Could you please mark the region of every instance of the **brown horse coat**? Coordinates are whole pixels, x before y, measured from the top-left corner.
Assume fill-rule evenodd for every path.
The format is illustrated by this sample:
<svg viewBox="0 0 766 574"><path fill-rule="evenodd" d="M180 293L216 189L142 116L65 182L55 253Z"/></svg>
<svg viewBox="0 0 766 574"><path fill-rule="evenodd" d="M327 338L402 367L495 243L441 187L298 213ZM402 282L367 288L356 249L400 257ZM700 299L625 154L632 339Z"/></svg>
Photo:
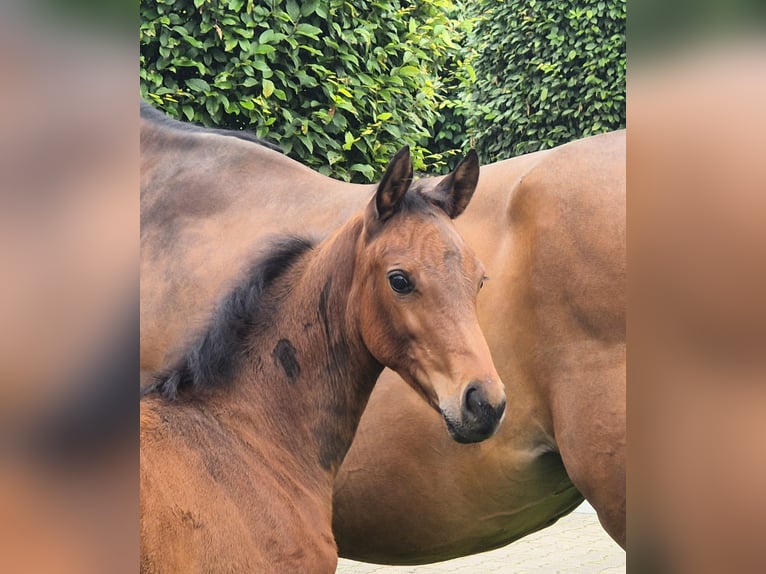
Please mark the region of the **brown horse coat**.
<svg viewBox="0 0 766 574"><path fill-rule="evenodd" d="M497 436L479 445L455 445L443 434L444 423L388 371L380 379L336 483L334 528L342 555L378 561L419 562L443 559L500 546L545 526L571 510L585 497L592 503L607 531L624 546L625 520L625 132L615 132L482 167L477 195L467 213L456 222L460 231L485 264L490 279L479 297L479 319L508 392L508 416ZM279 230L327 233L367 199L371 188L335 182L271 151L233 138L199 134L193 138L157 128L145 119L142 130L142 368L161 368L209 313L212 303L267 234ZM380 425L389 420L407 420L406 424ZM436 180L422 180L415 185L432 186Z"/></svg>
<svg viewBox="0 0 766 574"><path fill-rule="evenodd" d="M454 445L440 435L440 421L411 399L393 373L384 373L374 391L353 445L336 480L334 526L341 556L377 562L424 563L484 551L505 544L544 527L575 508L584 496L596 509L607 532L624 547L625 533L625 132L617 132L482 167L477 196L457 226L485 264L489 278L479 298L479 317L509 399L506 419L495 437L479 445ZM418 419L419 425L388 423ZM404 490L392 485L407 482Z"/></svg>
<svg viewBox="0 0 766 574"><path fill-rule="evenodd" d="M245 274L244 279L223 298L202 337L184 351L180 360L145 389L141 409L141 563L143 572L334 572L337 554L331 527L333 481L352 439L375 381L385 365L397 370L443 417L453 438L462 442L482 441L496 431L505 407L504 391L477 323L475 301L485 271L449 221L461 214L473 194L479 166L474 153L455 172L467 176L423 193L407 193L413 172L405 149L396 155L368 207L315 249L307 241L294 238L282 242Z"/></svg>

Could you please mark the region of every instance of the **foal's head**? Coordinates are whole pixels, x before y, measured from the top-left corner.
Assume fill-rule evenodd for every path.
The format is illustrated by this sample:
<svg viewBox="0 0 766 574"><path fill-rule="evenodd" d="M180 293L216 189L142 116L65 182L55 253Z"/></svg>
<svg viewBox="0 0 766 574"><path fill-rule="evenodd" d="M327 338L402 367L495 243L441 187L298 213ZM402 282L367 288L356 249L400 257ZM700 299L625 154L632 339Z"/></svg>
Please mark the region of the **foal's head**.
<svg viewBox="0 0 766 574"><path fill-rule="evenodd" d="M451 220L460 215L469 203L478 181L479 168L477 155L472 151L453 172L426 194L410 189L413 172L408 148L404 148L391 161L365 214L363 240L356 257L355 286L351 295L359 304L362 336L368 349L378 361L394 370L441 413L453 438L464 443L481 441L492 435L500 424L506 405L504 388L496 371L477 319L476 298L485 278L485 269L457 232Z"/></svg>

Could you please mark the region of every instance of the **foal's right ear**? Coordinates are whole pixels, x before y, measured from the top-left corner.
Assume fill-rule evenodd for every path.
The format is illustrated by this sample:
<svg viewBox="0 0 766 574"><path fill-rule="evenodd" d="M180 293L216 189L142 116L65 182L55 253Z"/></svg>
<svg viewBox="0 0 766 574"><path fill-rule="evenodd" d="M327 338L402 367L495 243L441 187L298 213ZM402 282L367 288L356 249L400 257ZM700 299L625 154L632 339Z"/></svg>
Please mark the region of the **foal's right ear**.
<svg viewBox="0 0 766 574"><path fill-rule="evenodd" d="M458 165L454 171L440 181L438 185L426 195L429 199L444 210L450 218L454 219L464 212L474 193L478 183L480 169L478 155L474 150L470 150L466 156Z"/></svg>
<svg viewBox="0 0 766 574"><path fill-rule="evenodd" d="M378 220L385 221L397 211L400 204L412 182L413 176L413 170L409 147L405 146L398 152L390 162L378 186L375 197L376 213Z"/></svg>

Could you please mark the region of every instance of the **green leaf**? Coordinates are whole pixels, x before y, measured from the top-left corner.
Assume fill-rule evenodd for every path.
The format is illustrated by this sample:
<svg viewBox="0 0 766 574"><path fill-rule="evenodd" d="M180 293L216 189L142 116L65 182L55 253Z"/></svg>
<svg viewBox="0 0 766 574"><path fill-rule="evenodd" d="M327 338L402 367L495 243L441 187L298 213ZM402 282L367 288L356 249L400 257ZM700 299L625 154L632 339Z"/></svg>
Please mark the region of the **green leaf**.
<svg viewBox="0 0 766 574"><path fill-rule="evenodd" d="M194 47L199 49L203 47L203 43L189 35L185 35L184 38L185 42Z"/></svg>
<svg viewBox="0 0 766 574"><path fill-rule="evenodd" d="M194 117L194 110L192 106L187 104L186 104L182 106L182 110L188 121L192 121Z"/></svg>
<svg viewBox="0 0 766 574"><path fill-rule="evenodd" d="M202 74L206 73L207 71L204 65L198 61L194 61L189 58L185 57L176 58L173 62L176 66L185 67L192 67L196 68L199 73Z"/></svg>
<svg viewBox="0 0 766 574"><path fill-rule="evenodd" d="M313 153L314 148L314 144L312 140L309 136L301 135L299 135L298 138L301 142L307 149L309 153Z"/></svg>
<svg viewBox="0 0 766 574"><path fill-rule="evenodd" d="M268 55L273 53L278 50L272 45L266 44L256 45L251 51L255 55Z"/></svg>
<svg viewBox="0 0 766 574"><path fill-rule="evenodd" d="M300 8L300 12L303 17L309 16L315 12L320 3L319 0L309 0L309 1L301 3Z"/></svg>
<svg viewBox="0 0 766 574"><path fill-rule="evenodd" d="M397 139L402 137L401 130L396 125L388 124L383 127L384 131L392 136Z"/></svg>
<svg viewBox="0 0 766 574"><path fill-rule="evenodd" d="M350 150L355 140L354 136L350 132L346 132L344 135L344 142L343 149L348 151L349 150Z"/></svg>
<svg viewBox="0 0 766 574"><path fill-rule="evenodd" d="M305 23L301 23L296 26L295 31L298 34L314 38L322 32L321 28Z"/></svg>
<svg viewBox="0 0 766 574"><path fill-rule="evenodd" d="M253 66L246 65L242 67L243 72L249 75L255 75L255 69L262 71L266 77L266 72L271 70L270 69L267 64L261 59L257 59L253 62Z"/></svg>
<svg viewBox="0 0 766 574"><path fill-rule="evenodd" d="M327 158L330 165L332 165L342 161L344 158L343 154L333 151L332 152L331 150L327 152Z"/></svg>
<svg viewBox="0 0 766 574"><path fill-rule="evenodd" d="M263 96L267 98L272 95L275 89L274 83L270 80L264 79L262 83L262 88Z"/></svg>
<svg viewBox="0 0 766 574"><path fill-rule="evenodd" d="M205 101L205 107L208 113L213 119L217 120L217 118L220 113L220 101L214 98L207 98Z"/></svg>
<svg viewBox="0 0 766 574"><path fill-rule="evenodd" d="M399 69L399 75L408 76L416 76L420 74L420 70L417 66L407 65Z"/></svg>
<svg viewBox="0 0 766 574"><path fill-rule="evenodd" d="M349 170L361 173L370 181L374 179L375 175L375 170L371 166L357 163L352 165Z"/></svg>
<svg viewBox="0 0 766 574"><path fill-rule="evenodd" d="M206 91L210 91L210 85L206 81L199 78L190 78L184 81L191 90L199 92Z"/></svg>
<svg viewBox="0 0 766 574"><path fill-rule="evenodd" d="M287 37L284 33L276 32L271 29L267 29L259 36L258 43L260 44L279 43Z"/></svg>
<svg viewBox="0 0 766 574"><path fill-rule="evenodd" d="M285 8L292 22L296 22L300 16L300 9L297 3L293 0L287 0L286 5L285 3Z"/></svg>

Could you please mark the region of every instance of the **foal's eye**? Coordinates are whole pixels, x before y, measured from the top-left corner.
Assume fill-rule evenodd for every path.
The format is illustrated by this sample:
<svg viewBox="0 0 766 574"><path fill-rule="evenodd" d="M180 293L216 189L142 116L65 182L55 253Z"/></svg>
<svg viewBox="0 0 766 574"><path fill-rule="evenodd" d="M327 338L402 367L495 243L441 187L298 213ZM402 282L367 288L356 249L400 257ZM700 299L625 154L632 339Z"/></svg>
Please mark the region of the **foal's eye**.
<svg viewBox="0 0 766 574"><path fill-rule="evenodd" d="M402 294L407 294L413 292L414 286L412 282L404 272L400 271L393 271L388 274L388 280L391 287L395 292Z"/></svg>
<svg viewBox="0 0 766 574"><path fill-rule="evenodd" d="M482 278L479 285L479 289L480 291L483 287L485 283L489 278L485 276L485 277Z"/></svg>

